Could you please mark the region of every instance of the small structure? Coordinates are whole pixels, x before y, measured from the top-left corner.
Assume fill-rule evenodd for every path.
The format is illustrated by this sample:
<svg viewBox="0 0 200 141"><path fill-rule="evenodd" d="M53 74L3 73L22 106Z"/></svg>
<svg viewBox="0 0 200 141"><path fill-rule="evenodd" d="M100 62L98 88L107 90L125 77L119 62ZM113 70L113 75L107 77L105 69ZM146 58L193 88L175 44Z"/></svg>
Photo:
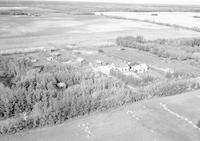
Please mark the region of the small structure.
<svg viewBox="0 0 200 141"><path fill-rule="evenodd" d="M167 68L162 70L166 73L170 73L170 74L174 73L174 70L169 68Z"/></svg>
<svg viewBox="0 0 200 141"><path fill-rule="evenodd" d="M38 62L38 60L36 59L31 59L31 62L34 63Z"/></svg>
<svg viewBox="0 0 200 141"><path fill-rule="evenodd" d="M101 65L103 64L103 61L99 60L96 60L96 64Z"/></svg>
<svg viewBox="0 0 200 141"><path fill-rule="evenodd" d="M112 69L117 69L114 63L113 63L110 65Z"/></svg>
<svg viewBox="0 0 200 141"><path fill-rule="evenodd" d="M58 83L57 82L57 87L61 89L66 88L66 84L62 82Z"/></svg>
<svg viewBox="0 0 200 141"><path fill-rule="evenodd" d="M156 13L152 13L151 16L158 16L158 14Z"/></svg>
<svg viewBox="0 0 200 141"><path fill-rule="evenodd" d="M81 62L80 61L81 65L88 65L90 63L86 60L84 58Z"/></svg>
<svg viewBox="0 0 200 141"><path fill-rule="evenodd" d="M90 64L88 62L88 61L83 58L79 57L78 57L76 61L82 65Z"/></svg>
<svg viewBox="0 0 200 141"><path fill-rule="evenodd" d="M49 57L45 59L48 59L46 60L50 62L54 60L54 58L53 57Z"/></svg>
<svg viewBox="0 0 200 141"><path fill-rule="evenodd" d="M125 48L121 48L118 50L123 51L125 50Z"/></svg>
<svg viewBox="0 0 200 141"><path fill-rule="evenodd" d="M80 62L84 61L84 58L79 57L75 60L78 62Z"/></svg>
<svg viewBox="0 0 200 141"><path fill-rule="evenodd" d="M197 52L192 54L192 58L197 59L195 60L199 60L200 58L200 53Z"/></svg>
<svg viewBox="0 0 200 141"><path fill-rule="evenodd" d="M125 74L130 75L135 75L135 73L139 73L138 74L147 72L149 68L148 65L144 64L140 64L136 63L128 62L125 66L121 67L116 67L113 63L110 65L112 69L117 70L115 71L119 71Z"/></svg>
<svg viewBox="0 0 200 141"><path fill-rule="evenodd" d="M136 65L130 69L134 70L133 71L139 74L144 73L148 71L148 66L145 64L138 64L140 65Z"/></svg>
<svg viewBox="0 0 200 141"><path fill-rule="evenodd" d="M61 53L57 52L51 52L50 55L56 57L61 56Z"/></svg>
<svg viewBox="0 0 200 141"><path fill-rule="evenodd" d="M20 118L26 121L28 118L28 113L24 111L24 112L19 114Z"/></svg>
<svg viewBox="0 0 200 141"><path fill-rule="evenodd" d="M131 68L129 65L125 65L124 67L118 69L122 72L128 72L132 69Z"/></svg>
<svg viewBox="0 0 200 141"><path fill-rule="evenodd" d="M103 13L99 12L95 12L94 15L99 16L103 16Z"/></svg>

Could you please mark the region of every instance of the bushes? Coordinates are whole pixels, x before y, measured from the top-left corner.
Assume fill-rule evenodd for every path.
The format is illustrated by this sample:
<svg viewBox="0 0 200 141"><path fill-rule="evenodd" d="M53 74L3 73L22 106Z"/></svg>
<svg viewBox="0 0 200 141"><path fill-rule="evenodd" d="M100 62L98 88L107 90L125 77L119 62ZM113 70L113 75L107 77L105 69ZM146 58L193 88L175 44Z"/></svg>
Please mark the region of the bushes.
<svg viewBox="0 0 200 141"><path fill-rule="evenodd" d="M135 76L127 75L126 75L119 71L117 71L113 69L111 69L110 74L116 77L121 80L125 83L130 85L137 86L137 87L140 86L145 86L154 81L155 79L155 78L149 75L143 76L140 78L136 78Z"/></svg>
<svg viewBox="0 0 200 141"><path fill-rule="evenodd" d="M134 37L130 36L125 36L127 37L118 37L116 40L116 44L120 46L128 47L132 47L136 44L134 43L143 43L147 42L145 41L143 36L138 36Z"/></svg>
<svg viewBox="0 0 200 141"><path fill-rule="evenodd" d="M180 46L195 47L199 47L200 45L200 38L179 38L177 39L158 39L150 41L152 43L154 43L162 45L162 44L169 45Z"/></svg>
<svg viewBox="0 0 200 141"><path fill-rule="evenodd" d="M22 75L26 75L24 74L26 73L28 69L29 70L32 65L31 61L29 59L21 58L17 58L1 57L0 55L0 82L1 82L5 85L11 87L13 86L11 85L14 85L16 81L18 81Z"/></svg>
<svg viewBox="0 0 200 141"><path fill-rule="evenodd" d="M141 94L142 93L148 97L157 97L170 96L180 94L192 89L199 89L199 85L195 81L179 80L181 81L161 82L154 85L141 90Z"/></svg>
<svg viewBox="0 0 200 141"><path fill-rule="evenodd" d="M104 53L104 50L100 49L98 49L99 54L100 53Z"/></svg>
<svg viewBox="0 0 200 141"><path fill-rule="evenodd" d="M181 41L181 43L182 45L194 47L197 46L199 47L200 45L200 39L198 38L194 38L192 39L185 39Z"/></svg>
<svg viewBox="0 0 200 141"><path fill-rule="evenodd" d="M1 125L0 128L0 135L10 134L14 134L14 133L27 130L39 127L42 127L46 125L52 125L57 123L55 121L51 119L47 116L45 117L40 117L30 118L26 120L22 120L22 119L16 122L12 122L7 125ZM55 117L57 116L55 116L54 119L56 119Z"/></svg>
<svg viewBox="0 0 200 141"><path fill-rule="evenodd" d="M152 96L169 96L182 93L186 91L188 87L187 83L183 82L174 82L172 83L164 83L158 84L154 86L147 91L148 94Z"/></svg>
<svg viewBox="0 0 200 141"><path fill-rule="evenodd" d="M184 79L193 78L197 75L195 75L191 73L180 72L176 72L170 73L171 72L165 74L165 76L166 78L171 79Z"/></svg>

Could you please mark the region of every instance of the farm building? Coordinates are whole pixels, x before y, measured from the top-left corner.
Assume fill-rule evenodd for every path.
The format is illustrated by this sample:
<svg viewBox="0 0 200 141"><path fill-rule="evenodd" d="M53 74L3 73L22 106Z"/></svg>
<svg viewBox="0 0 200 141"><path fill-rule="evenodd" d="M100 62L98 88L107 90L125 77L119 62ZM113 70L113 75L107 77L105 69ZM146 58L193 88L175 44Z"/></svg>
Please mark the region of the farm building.
<svg viewBox="0 0 200 141"><path fill-rule="evenodd" d="M133 71L137 73L143 73L147 72L149 68L148 65L144 64L133 63L129 62L128 64L130 71Z"/></svg>
<svg viewBox="0 0 200 141"><path fill-rule="evenodd" d="M146 64L140 64L135 66L131 69L135 72L138 73L143 73L147 72L149 68L148 67Z"/></svg>
<svg viewBox="0 0 200 141"><path fill-rule="evenodd" d="M129 63L122 67L118 67L118 68L114 66L113 68L116 70L118 70L124 73L131 72L139 73L139 74L147 72L149 68L148 65L144 64L133 63L129 62Z"/></svg>

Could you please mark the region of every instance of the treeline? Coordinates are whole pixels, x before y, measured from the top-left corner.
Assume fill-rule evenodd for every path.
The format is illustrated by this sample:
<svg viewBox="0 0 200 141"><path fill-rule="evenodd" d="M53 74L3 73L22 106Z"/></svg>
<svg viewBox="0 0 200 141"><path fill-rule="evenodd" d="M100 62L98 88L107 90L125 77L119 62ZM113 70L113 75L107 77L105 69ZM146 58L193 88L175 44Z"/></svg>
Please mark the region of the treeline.
<svg viewBox="0 0 200 141"><path fill-rule="evenodd" d="M163 39L151 40L153 41L146 40L141 36L131 37L133 36L127 36L123 37L118 37L116 40L116 44L120 46L138 49L139 50L152 53L153 54L158 56L159 57L172 59L184 61L182 60L196 59L200 59L195 56L193 56L193 54L192 49L193 51L196 46L196 48L200 46L200 39L196 38L188 39L173 39L175 40L169 39ZM174 47L180 51L177 52L171 51L169 47ZM187 48L188 49L184 50L180 48L182 46L186 46ZM176 47L178 46L179 48ZM187 51L190 50L192 51Z"/></svg>
<svg viewBox="0 0 200 141"><path fill-rule="evenodd" d="M149 42L155 43L163 45L163 44L168 45L173 45L184 46L195 47L199 47L200 45L200 38L181 38L177 39L158 39L150 41Z"/></svg>
<svg viewBox="0 0 200 141"><path fill-rule="evenodd" d="M176 80L170 81L162 81L148 87L142 88L139 93L140 93L147 96L148 98L157 97L161 97L175 95L183 93L189 91L193 90L198 89L200 88L200 83L194 80L189 80L185 79L187 80L182 80L174 81Z"/></svg>

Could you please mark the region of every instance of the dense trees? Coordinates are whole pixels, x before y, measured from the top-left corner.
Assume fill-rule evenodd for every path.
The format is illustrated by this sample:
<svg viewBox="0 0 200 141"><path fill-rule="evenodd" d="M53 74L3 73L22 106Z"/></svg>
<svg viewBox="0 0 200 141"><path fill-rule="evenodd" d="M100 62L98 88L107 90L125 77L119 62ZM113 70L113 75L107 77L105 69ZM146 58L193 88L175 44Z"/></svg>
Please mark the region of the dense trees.
<svg viewBox="0 0 200 141"><path fill-rule="evenodd" d="M7 85L8 83L3 82L0 86L0 119L5 120L11 118L20 119L7 126L2 125L2 129L1 133L9 133L15 132L21 129L31 128L41 126L63 122L67 119L77 116L87 114L93 111L100 110L104 110L110 107L121 105L124 101L120 100L122 96L130 95L131 91L127 88L120 82L116 82L100 73L95 73L83 70L69 66L45 66L42 72L30 65L29 66L29 62L23 59L16 60L16 63L14 59L6 58L8 59L2 58L6 60L1 60L2 64L2 71L1 76L6 76L11 75L12 77L9 81L13 85ZM67 86L60 89L57 84L61 82ZM28 123L26 122L30 122L31 126L26 127ZM16 128L10 131L6 128Z"/></svg>
<svg viewBox="0 0 200 141"><path fill-rule="evenodd" d="M6 82L1 79L0 88L0 134L11 134L19 131L50 125L59 124L70 118L76 117L82 115L88 114L94 111L100 111L145 99L151 97L158 96L173 95L181 93L188 90L188 88L200 88L194 82L180 81L175 81L172 83L168 81L168 83L165 82L148 87L143 88L138 92L131 91L124 83L116 81L100 73L95 73L88 70L83 70L69 66L58 65L56 66L44 66L43 70L41 71L36 68L27 60L23 58L19 59L3 58L1 61L1 72L0 77L9 76L9 75L13 76ZM133 78L128 79L120 75L121 79L125 79L129 83L139 86L145 86L148 82L152 82L154 79L150 77L147 77L142 80L137 80ZM63 83L67 87L58 87L58 83Z"/></svg>
<svg viewBox="0 0 200 141"><path fill-rule="evenodd" d="M110 73L111 75L116 77L121 80L126 84L127 84L137 87L146 86L150 83L154 82L156 79L157 78L152 77L154 76L148 75L144 75L140 77L142 78L136 78L135 76L131 75L126 75L123 73L117 70L111 69Z"/></svg>
<svg viewBox="0 0 200 141"><path fill-rule="evenodd" d="M158 39L149 41L144 39L142 36L138 36L134 37L130 36L127 36L123 37L118 37L116 40L116 44L120 46L138 49L139 50L152 53L153 54L158 56L159 57L172 59L184 61L183 60L195 59L194 60L198 59L198 58L193 56L194 50L197 51L199 46L200 46L200 39L196 38L186 39ZM176 52L174 52L174 49L176 49ZM172 52L170 49L171 48L172 49L173 48ZM184 48L185 46L185 50Z"/></svg>

